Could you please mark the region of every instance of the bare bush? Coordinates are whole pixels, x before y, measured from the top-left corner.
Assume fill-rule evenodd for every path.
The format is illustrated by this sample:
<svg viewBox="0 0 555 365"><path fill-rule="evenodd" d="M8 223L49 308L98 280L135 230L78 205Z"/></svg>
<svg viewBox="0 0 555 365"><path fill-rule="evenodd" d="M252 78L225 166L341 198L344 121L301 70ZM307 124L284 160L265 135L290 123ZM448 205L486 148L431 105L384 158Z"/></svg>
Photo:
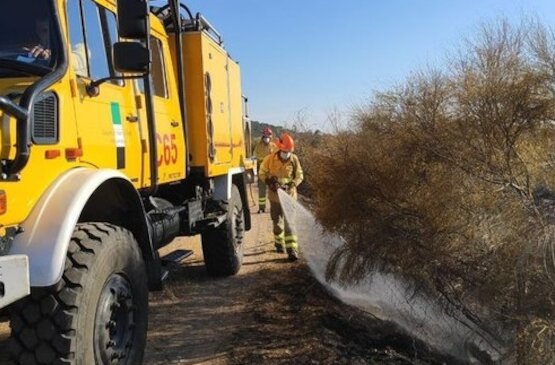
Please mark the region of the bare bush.
<svg viewBox="0 0 555 365"><path fill-rule="evenodd" d="M372 103L355 114L357 128L327 138L314 156L311 178L318 203L317 214L327 229L341 234L347 242L334 256L328 267L328 278L347 284L362 278L369 272L376 269L400 275L453 303L474 320L494 320L510 333L514 331L514 356L523 364L555 363L553 336L555 329L555 175L553 155L555 110L554 87L555 65L555 38L553 33L536 24L513 27L503 21L496 25L484 27L480 36L451 62L449 72L430 70L413 75L402 87L376 95Z"/></svg>

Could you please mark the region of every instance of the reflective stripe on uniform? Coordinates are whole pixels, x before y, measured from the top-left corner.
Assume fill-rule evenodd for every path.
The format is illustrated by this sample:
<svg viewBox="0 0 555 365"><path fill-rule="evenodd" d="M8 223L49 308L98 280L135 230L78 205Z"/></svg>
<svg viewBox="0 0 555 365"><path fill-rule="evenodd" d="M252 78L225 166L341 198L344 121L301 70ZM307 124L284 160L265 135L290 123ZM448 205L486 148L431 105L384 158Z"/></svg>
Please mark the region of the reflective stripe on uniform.
<svg viewBox="0 0 555 365"><path fill-rule="evenodd" d="M264 205L266 204L266 200L268 200L264 197L265 198L259 198L259 204Z"/></svg>
<svg viewBox="0 0 555 365"><path fill-rule="evenodd" d="M298 247L298 239L296 235L292 235L290 236L286 236L285 239L285 244L286 248L290 248L297 249Z"/></svg>
<svg viewBox="0 0 555 365"><path fill-rule="evenodd" d="M285 242L285 238L284 234L279 234L281 235L275 235L275 244L278 245L283 245Z"/></svg>

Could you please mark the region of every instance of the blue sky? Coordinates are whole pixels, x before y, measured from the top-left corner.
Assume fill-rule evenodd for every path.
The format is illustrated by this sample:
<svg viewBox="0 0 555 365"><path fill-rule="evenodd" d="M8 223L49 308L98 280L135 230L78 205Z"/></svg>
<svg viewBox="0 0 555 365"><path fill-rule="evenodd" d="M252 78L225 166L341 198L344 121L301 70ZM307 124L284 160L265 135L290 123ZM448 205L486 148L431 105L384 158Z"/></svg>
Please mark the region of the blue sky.
<svg viewBox="0 0 555 365"><path fill-rule="evenodd" d="M555 0L412 0L346 0L340 1L318 0L184 0L194 12L201 11L224 36L228 51L242 64L243 86L244 92L250 98L251 119L277 124L292 120L301 109L312 128L326 128L326 116L335 109L345 112L369 99L374 91L383 90L403 80L411 72L430 65L441 65L447 54L457 49L464 38L475 34L480 24L505 17L514 23L525 17L534 17L551 26L555 26Z"/></svg>

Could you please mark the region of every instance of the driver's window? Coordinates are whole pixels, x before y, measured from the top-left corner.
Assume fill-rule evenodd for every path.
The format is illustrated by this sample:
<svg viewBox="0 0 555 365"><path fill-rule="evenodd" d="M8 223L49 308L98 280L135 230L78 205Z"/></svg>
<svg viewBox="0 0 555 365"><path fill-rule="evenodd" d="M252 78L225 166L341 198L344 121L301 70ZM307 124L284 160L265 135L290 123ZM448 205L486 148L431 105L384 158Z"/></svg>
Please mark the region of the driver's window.
<svg viewBox="0 0 555 365"><path fill-rule="evenodd" d="M110 71L110 74L112 77L117 76L122 76L122 74L116 71L115 72L113 60L112 54L113 55L112 49L114 44L119 41L119 34L118 32L116 15L112 12L105 8L101 8L101 20L103 27L105 30L104 35L108 58ZM124 80L112 80L112 83L122 86L124 85Z"/></svg>
<svg viewBox="0 0 555 365"><path fill-rule="evenodd" d="M68 19L68 24L72 56L72 67L77 75L87 77L89 76L84 35L81 19L81 12L80 1L76 0L70 0L67 5Z"/></svg>
<svg viewBox="0 0 555 365"><path fill-rule="evenodd" d="M107 77L121 76L113 70L111 57L113 44L118 41L117 34L117 21L114 13L105 8L98 5L93 0L69 0L67 5L68 19L72 57L72 66L77 75L96 80ZM113 84L123 85L123 81L119 80L111 80Z"/></svg>
<svg viewBox="0 0 555 365"><path fill-rule="evenodd" d="M83 12L84 20L87 51L89 62L89 77L94 80L96 80L110 76L110 72L106 50L106 46L103 35L99 14L99 8L96 3L90 0L83 0Z"/></svg>

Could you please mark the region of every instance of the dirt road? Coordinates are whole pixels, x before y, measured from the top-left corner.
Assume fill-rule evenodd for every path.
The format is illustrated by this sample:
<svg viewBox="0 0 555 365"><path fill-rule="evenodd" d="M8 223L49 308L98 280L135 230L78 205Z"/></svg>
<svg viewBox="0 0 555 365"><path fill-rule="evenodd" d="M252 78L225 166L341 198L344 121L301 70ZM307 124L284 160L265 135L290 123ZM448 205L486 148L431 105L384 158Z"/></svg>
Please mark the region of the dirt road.
<svg viewBox="0 0 555 365"><path fill-rule="evenodd" d="M209 278L205 272L199 239L178 239L163 251L170 251L176 248L192 248L196 254L179 265L172 266L170 278L165 290L151 295L149 331L144 364L204 364L208 365L231 364L418 364L441 363L440 359L427 351L423 345L397 333L393 326L376 320L335 300L314 280L303 262L292 264L285 260L286 256L274 253L269 214L253 215L253 229L247 234L244 266L236 277L220 279ZM4 322L0 327L0 364L11 364L7 359L8 326Z"/></svg>

